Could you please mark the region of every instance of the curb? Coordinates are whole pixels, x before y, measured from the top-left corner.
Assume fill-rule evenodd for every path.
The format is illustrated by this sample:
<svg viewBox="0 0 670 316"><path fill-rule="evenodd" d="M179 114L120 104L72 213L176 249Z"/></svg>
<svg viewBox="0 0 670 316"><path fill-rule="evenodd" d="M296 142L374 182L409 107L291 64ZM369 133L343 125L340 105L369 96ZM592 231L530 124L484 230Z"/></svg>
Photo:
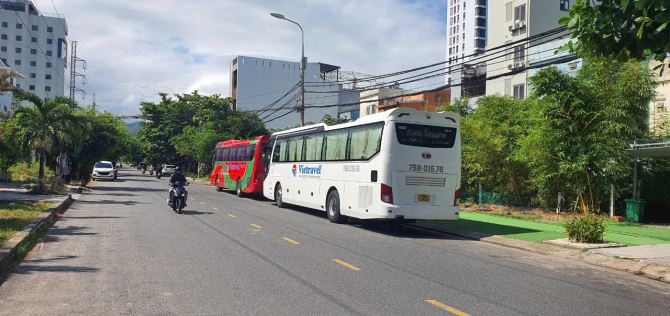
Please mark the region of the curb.
<svg viewBox="0 0 670 316"><path fill-rule="evenodd" d="M72 196L68 194L68 197L57 206L53 208L51 208L49 212L45 212L43 217L32 222L25 227L7 242L7 244L0 249L0 274L5 272L11 265L13 260L14 260L17 249L28 241L31 236L44 227L50 227L59 220L63 212L68 209L73 202Z"/></svg>
<svg viewBox="0 0 670 316"><path fill-rule="evenodd" d="M666 283L670 283L670 267L628 259L607 256L589 252L547 244L542 244L508 238L495 235L491 236L486 234L455 228L446 229L443 227L436 228L428 223L408 224L407 226L439 233L453 235L470 239L533 252L546 255L557 255L562 257L575 259L585 263L593 265L631 273Z"/></svg>

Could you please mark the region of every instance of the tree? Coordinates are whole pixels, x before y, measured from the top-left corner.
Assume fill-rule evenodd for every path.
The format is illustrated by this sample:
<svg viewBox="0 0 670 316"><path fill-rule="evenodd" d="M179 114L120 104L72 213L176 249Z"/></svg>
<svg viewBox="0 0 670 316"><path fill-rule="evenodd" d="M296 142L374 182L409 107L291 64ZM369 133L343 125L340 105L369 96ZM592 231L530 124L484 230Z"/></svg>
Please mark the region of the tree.
<svg viewBox="0 0 670 316"><path fill-rule="evenodd" d="M177 95L170 97L165 94L161 94L161 101L157 103L145 102L141 104L142 113L145 120L138 134L144 144L145 156L149 163L171 162L184 164L191 167L199 166L202 162L209 161L212 149L218 141L228 139L249 139L262 135L266 135L268 131L256 114L232 111L232 98L223 98L218 95L203 96L196 91L190 94ZM190 169L195 172L195 167Z"/></svg>
<svg viewBox="0 0 670 316"><path fill-rule="evenodd" d="M645 60L652 58L663 60L670 51L670 30L667 25L670 21L670 3L666 0L577 0L569 11L569 15L561 19L560 23L566 26L572 33L572 37L576 41L571 41L567 47L579 55L585 57L613 57L623 61L630 59Z"/></svg>
<svg viewBox="0 0 670 316"><path fill-rule="evenodd" d="M18 134L23 145L32 148L37 154L39 158L38 192L43 192L45 187L44 179L46 159L47 152L58 142L59 136L61 139L66 135L71 135L74 126L76 126L78 121L73 112L74 107L74 103L68 99L62 98L56 98L44 102L37 96L31 93L25 92L17 92L15 98L32 103L32 105L25 106L18 109L14 112L15 125L19 130Z"/></svg>
<svg viewBox="0 0 670 316"><path fill-rule="evenodd" d="M475 110L469 109L466 99L452 104L448 110L461 112L464 116L461 120L463 173L463 181L469 194L473 194L480 183L484 189L508 195L523 196L531 195L533 191L528 187L528 169L526 164L517 157L518 142L525 132L522 113L527 103L507 97L493 96L489 96L479 99Z"/></svg>
<svg viewBox="0 0 670 316"><path fill-rule="evenodd" d="M599 210L601 201L607 194L609 185L627 180L630 173L629 157L626 150L633 141L647 135L648 104L654 95L654 81L650 72L645 66L635 62L622 63L603 60L593 60L580 70L576 77L572 77L552 67L541 71L531 78L534 95L533 101L525 115L528 119L529 133L521 142L521 156L528 161L531 171L531 177L545 203L555 198L558 192L569 192L576 205L583 210Z"/></svg>
<svg viewBox="0 0 670 316"><path fill-rule="evenodd" d="M348 122L350 120L346 119L337 117L334 117L328 114L327 114L323 116L322 121L324 123L329 126L336 125Z"/></svg>

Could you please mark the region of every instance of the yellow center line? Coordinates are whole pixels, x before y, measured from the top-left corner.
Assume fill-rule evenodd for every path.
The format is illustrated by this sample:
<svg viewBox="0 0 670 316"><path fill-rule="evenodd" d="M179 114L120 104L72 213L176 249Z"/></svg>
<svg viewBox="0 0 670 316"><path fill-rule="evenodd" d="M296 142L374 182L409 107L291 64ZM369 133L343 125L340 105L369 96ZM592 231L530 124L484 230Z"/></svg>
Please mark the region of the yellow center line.
<svg viewBox="0 0 670 316"><path fill-rule="evenodd" d="M262 226L255 224L250 224L250 226L252 226L254 228L258 229L262 229Z"/></svg>
<svg viewBox="0 0 670 316"><path fill-rule="evenodd" d="M298 245L300 244L299 242L287 237L282 237L282 239L294 245Z"/></svg>
<svg viewBox="0 0 670 316"><path fill-rule="evenodd" d="M353 265L339 259L335 258L334 257L333 261L351 270L356 271L361 271L361 269Z"/></svg>
<svg viewBox="0 0 670 316"><path fill-rule="evenodd" d="M236 218L237 216L233 214L227 214L227 216L232 218Z"/></svg>
<svg viewBox="0 0 670 316"><path fill-rule="evenodd" d="M216 211L220 211L221 210L215 207L212 207L212 209Z"/></svg>
<svg viewBox="0 0 670 316"><path fill-rule="evenodd" d="M439 301L430 299L431 300L425 300L425 302L445 311L446 311L454 315L461 316L468 316L470 315L450 306L440 302Z"/></svg>

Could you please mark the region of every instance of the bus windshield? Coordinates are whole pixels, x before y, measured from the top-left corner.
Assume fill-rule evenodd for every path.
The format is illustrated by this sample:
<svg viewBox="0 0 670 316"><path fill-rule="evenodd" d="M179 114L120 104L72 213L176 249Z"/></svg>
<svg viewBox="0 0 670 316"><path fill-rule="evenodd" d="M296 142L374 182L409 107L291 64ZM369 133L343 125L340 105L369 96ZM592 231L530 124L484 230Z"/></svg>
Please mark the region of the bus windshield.
<svg viewBox="0 0 670 316"><path fill-rule="evenodd" d="M453 148L457 132L457 128L403 123L396 123L395 126L398 142L403 145L419 147L440 148Z"/></svg>

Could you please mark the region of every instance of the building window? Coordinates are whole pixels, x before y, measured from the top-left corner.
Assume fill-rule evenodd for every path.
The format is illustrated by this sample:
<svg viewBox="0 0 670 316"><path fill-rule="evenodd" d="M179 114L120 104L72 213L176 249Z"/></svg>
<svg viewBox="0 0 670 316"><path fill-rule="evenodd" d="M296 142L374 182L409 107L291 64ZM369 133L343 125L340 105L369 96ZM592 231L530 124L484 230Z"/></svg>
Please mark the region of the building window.
<svg viewBox="0 0 670 316"><path fill-rule="evenodd" d="M2 26L3 28L7 28L8 26L8 22L2 22Z"/></svg>
<svg viewBox="0 0 670 316"><path fill-rule="evenodd" d="M36 78L36 74L34 73L30 73L30 77L31 79L35 79Z"/></svg>
<svg viewBox="0 0 670 316"><path fill-rule="evenodd" d="M476 10L477 15L480 16L486 16L487 13L485 8L479 7L477 7Z"/></svg>
<svg viewBox="0 0 670 316"><path fill-rule="evenodd" d="M480 17L476 19L476 26L485 27L486 25L486 18L482 18Z"/></svg>
<svg viewBox="0 0 670 316"><path fill-rule="evenodd" d="M46 41L48 45L52 44L53 42L53 40L49 38L50 39L46 39L48 40Z"/></svg>
<svg viewBox="0 0 670 316"><path fill-rule="evenodd" d="M36 25L32 25L32 31L38 31L38 26Z"/></svg>
<svg viewBox="0 0 670 316"><path fill-rule="evenodd" d="M15 53L19 54L22 53L22 48L18 47L15 48Z"/></svg>
<svg viewBox="0 0 670 316"><path fill-rule="evenodd" d="M7 65L7 60L4 58L0 58L1 61L6 65Z"/></svg>
<svg viewBox="0 0 670 316"><path fill-rule="evenodd" d="M19 23L16 24L16 29L22 29L22 27L23 25Z"/></svg>
<svg viewBox="0 0 670 316"><path fill-rule="evenodd" d="M37 49L31 49L31 54L36 55L37 53Z"/></svg>
<svg viewBox="0 0 670 316"><path fill-rule="evenodd" d="M526 19L526 5L524 4L525 5L521 5L514 8L514 21L525 21Z"/></svg>
<svg viewBox="0 0 670 316"><path fill-rule="evenodd" d="M568 64L569 70L576 70L578 67L578 63L576 62L572 62L574 63L570 63Z"/></svg>
<svg viewBox="0 0 670 316"><path fill-rule="evenodd" d="M35 85L29 85L29 90L34 91L35 89Z"/></svg>
<svg viewBox="0 0 670 316"><path fill-rule="evenodd" d="M21 89L21 85L17 83L16 85L17 89Z"/></svg>
<svg viewBox="0 0 670 316"><path fill-rule="evenodd" d="M7 40L8 38L9 37L5 34L1 34L0 37L2 40Z"/></svg>
<svg viewBox="0 0 670 316"><path fill-rule="evenodd" d="M47 31L48 33L52 33L53 31L53 27L47 27Z"/></svg>
<svg viewBox="0 0 670 316"><path fill-rule="evenodd" d="M35 67L36 67L36 61L31 61L30 64L30 66Z"/></svg>
<svg viewBox="0 0 670 316"><path fill-rule="evenodd" d="M21 65L21 60L15 60L15 65Z"/></svg>
<svg viewBox="0 0 670 316"><path fill-rule="evenodd" d="M31 43L37 43L37 38L36 37L32 37L31 39Z"/></svg>
<svg viewBox="0 0 670 316"><path fill-rule="evenodd" d="M51 91L51 87L49 86L45 86L45 90L46 92L50 92Z"/></svg>
<svg viewBox="0 0 670 316"><path fill-rule="evenodd" d="M524 99L525 89L525 84L519 84L513 86L513 98L518 100L523 99Z"/></svg>
<svg viewBox="0 0 670 316"><path fill-rule="evenodd" d="M480 49L484 49L486 45L485 40L481 39L477 39L476 42L476 48Z"/></svg>
<svg viewBox="0 0 670 316"><path fill-rule="evenodd" d="M45 80L51 80L52 78L51 74L46 74L45 76Z"/></svg>
<svg viewBox="0 0 670 316"><path fill-rule="evenodd" d="M568 11L570 7L570 4L569 0L560 0L560 10L563 11Z"/></svg>
<svg viewBox="0 0 670 316"><path fill-rule="evenodd" d="M1 48L0 46L0 51L5 52L7 52L7 47L6 46L2 46Z"/></svg>
<svg viewBox="0 0 670 316"><path fill-rule="evenodd" d="M46 64L46 68L52 68L52 63L51 62L47 62Z"/></svg>
<svg viewBox="0 0 670 316"><path fill-rule="evenodd" d="M525 49L523 45L519 45L519 46L514 47L514 61L517 62L523 62L525 58Z"/></svg>
<svg viewBox="0 0 670 316"><path fill-rule="evenodd" d="M480 28L478 29L477 30L477 36L480 37L486 37L486 29L482 29Z"/></svg>
<svg viewBox="0 0 670 316"><path fill-rule="evenodd" d="M52 56L52 51L51 50L47 50L46 53L47 56Z"/></svg>
<svg viewBox="0 0 670 316"><path fill-rule="evenodd" d="M664 102L659 102L657 103L656 104L656 112L665 112L666 110L664 104Z"/></svg>
<svg viewBox="0 0 670 316"><path fill-rule="evenodd" d="M18 42L22 41L22 36L18 35L15 37L16 41L20 41Z"/></svg>

